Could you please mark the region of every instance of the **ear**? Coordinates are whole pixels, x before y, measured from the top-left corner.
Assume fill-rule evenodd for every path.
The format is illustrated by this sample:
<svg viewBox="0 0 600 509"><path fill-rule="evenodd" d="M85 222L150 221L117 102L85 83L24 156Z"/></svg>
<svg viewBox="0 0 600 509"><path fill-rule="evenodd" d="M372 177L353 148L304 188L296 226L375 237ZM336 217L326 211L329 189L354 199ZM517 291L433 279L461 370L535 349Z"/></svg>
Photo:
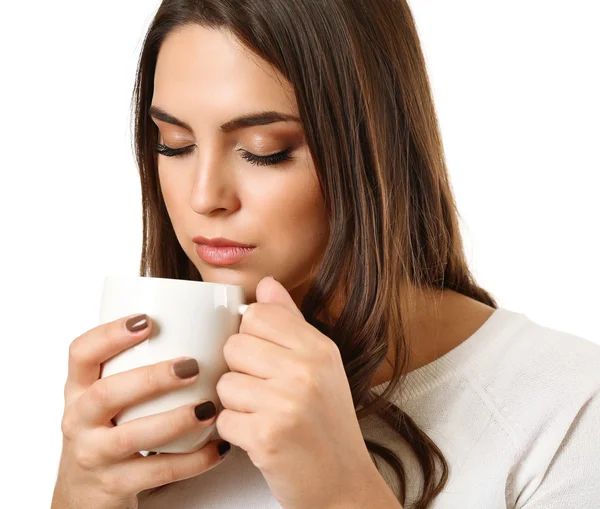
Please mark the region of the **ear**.
<svg viewBox="0 0 600 509"><path fill-rule="evenodd" d="M256 290L256 302L279 304L300 317L304 318L301 312L298 308L290 295L283 285L277 281L271 276L267 276L259 281Z"/></svg>

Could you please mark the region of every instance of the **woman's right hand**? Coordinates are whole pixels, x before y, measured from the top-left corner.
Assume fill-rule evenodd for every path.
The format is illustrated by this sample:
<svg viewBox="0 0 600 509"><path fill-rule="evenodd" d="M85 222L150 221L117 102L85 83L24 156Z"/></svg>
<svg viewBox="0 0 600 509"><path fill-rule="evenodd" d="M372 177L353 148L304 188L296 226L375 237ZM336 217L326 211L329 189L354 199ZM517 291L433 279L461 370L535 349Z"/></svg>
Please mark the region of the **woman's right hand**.
<svg viewBox="0 0 600 509"><path fill-rule="evenodd" d="M68 374L64 390L65 405L61 426L63 441L57 479L51 509L134 509L138 507L137 494L151 488L198 475L210 469L221 461L217 447L222 441L212 441L196 452L179 454L161 454L145 457L138 451L148 451L192 430L204 428L214 423L215 416L200 422L195 413L196 404L180 407L170 411L132 420L115 427L111 420L121 409L166 392L190 385L197 380L198 375L183 379L176 376L173 367L176 361L186 360L181 358L141 367L100 379L101 362L149 337L153 324L148 316L146 328L132 332L126 326L129 318L130 326L140 322L134 317L126 317L91 329L73 341L69 349Z"/></svg>

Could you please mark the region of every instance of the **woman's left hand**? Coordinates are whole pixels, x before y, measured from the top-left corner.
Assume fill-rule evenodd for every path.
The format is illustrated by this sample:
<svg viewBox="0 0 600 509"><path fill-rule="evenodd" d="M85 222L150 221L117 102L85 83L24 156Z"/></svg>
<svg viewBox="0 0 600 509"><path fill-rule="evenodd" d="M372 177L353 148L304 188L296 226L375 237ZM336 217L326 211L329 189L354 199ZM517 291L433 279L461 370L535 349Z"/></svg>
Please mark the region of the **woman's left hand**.
<svg viewBox="0 0 600 509"><path fill-rule="evenodd" d="M220 437L244 449L255 466L260 469L275 497L285 509L352 507L362 496L365 479L372 479L376 469L368 453L356 416L349 385L337 344L307 323L284 286L271 278L264 278L259 282L256 292L257 302L250 305L243 316L239 333L231 336L224 347L225 359L231 371L221 376L216 390L224 408L217 418L216 424Z"/></svg>

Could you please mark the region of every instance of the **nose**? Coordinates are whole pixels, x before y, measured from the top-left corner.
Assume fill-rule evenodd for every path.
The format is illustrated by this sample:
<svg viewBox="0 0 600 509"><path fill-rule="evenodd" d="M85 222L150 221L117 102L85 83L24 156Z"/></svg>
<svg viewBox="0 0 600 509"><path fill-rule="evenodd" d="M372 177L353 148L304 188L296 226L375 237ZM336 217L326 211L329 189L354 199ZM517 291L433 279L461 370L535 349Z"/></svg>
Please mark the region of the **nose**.
<svg viewBox="0 0 600 509"><path fill-rule="evenodd" d="M228 170L226 164L216 158L211 158L200 161L193 185L190 199L190 203L193 210L199 214L208 216L218 214L229 214L233 213L239 209L241 205L236 188L235 177L233 169Z"/></svg>

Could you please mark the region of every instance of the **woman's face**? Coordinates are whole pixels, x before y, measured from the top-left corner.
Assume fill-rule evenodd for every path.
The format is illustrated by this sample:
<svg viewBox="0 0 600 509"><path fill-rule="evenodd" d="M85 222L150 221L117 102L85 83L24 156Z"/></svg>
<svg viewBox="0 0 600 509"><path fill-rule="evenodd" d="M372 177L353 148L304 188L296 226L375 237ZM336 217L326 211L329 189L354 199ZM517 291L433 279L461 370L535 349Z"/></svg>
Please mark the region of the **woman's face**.
<svg viewBox="0 0 600 509"><path fill-rule="evenodd" d="M159 131L158 143L173 149L190 149L179 156L158 155L159 180L166 206L180 245L199 271L204 281L237 284L245 287L248 302L255 301L255 286L263 276L272 275L284 285L299 304L319 264L328 239L328 222L313 162L305 142L292 87L274 68L244 47L226 31L210 30L193 25L182 28L167 37L158 55L151 115ZM222 238L256 247L250 250L237 250L199 246L200 253L193 239L199 236L209 239ZM238 123L233 120L248 115L262 115L271 111L271 116ZM283 151L284 155L270 160L261 158Z"/></svg>

